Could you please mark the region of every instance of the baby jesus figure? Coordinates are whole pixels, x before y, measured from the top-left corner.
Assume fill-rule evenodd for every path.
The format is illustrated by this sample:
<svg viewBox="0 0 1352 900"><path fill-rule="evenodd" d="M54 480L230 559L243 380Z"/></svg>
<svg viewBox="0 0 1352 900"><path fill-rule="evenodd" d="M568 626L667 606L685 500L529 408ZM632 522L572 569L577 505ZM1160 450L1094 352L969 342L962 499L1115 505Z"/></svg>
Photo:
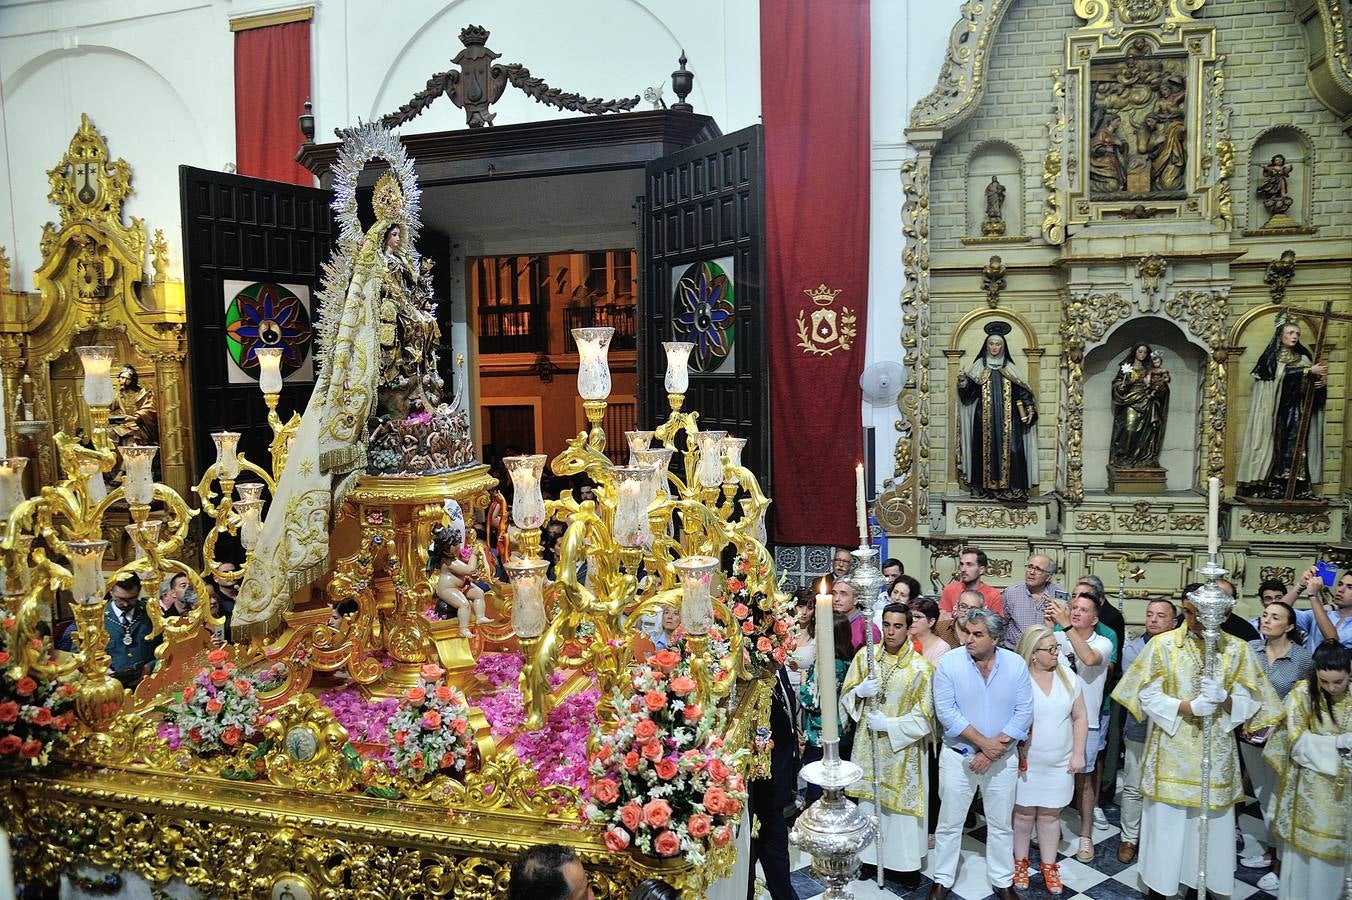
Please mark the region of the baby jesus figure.
<svg viewBox="0 0 1352 900"><path fill-rule="evenodd" d="M454 521L451 525L436 527L432 533L433 542L429 550L428 573L439 571L434 591L438 601L436 609L437 615L449 619L453 613L458 619L462 636L472 637L471 610L477 623L489 622L485 612L485 596L476 583L481 574L469 563L473 553L464 545L462 531Z"/></svg>

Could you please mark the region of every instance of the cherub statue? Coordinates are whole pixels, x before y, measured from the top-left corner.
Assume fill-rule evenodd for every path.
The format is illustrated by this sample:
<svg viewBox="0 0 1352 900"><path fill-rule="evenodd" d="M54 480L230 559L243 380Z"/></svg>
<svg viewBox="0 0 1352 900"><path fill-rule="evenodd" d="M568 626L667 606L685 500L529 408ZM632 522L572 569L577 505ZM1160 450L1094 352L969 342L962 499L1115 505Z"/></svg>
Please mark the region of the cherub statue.
<svg viewBox="0 0 1352 900"><path fill-rule="evenodd" d="M439 616L449 619L453 613L459 620L461 634L467 637L472 636L471 611L477 623L487 622L484 593L475 583L480 572L471 564L472 548L465 546L463 520L453 516L450 525L434 527L428 561L428 574L439 572L434 591L438 601L436 611Z"/></svg>

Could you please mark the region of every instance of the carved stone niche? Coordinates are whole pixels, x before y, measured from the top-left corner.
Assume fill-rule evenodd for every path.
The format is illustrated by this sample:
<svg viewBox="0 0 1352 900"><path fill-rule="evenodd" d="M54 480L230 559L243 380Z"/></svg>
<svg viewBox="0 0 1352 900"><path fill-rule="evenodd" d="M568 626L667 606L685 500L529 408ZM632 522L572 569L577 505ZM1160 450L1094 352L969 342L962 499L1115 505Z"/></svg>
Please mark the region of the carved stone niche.
<svg viewBox="0 0 1352 900"><path fill-rule="evenodd" d="M1245 234L1313 233L1310 218L1311 174L1315 163L1313 146L1307 135L1291 126L1277 126L1263 133L1253 144L1248 161L1248 186L1245 199L1247 210L1244 220L1246 227ZM1275 215L1265 203L1267 189L1279 192L1281 179L1285 181L1285 196L1290 202L1286 210L1280 210L1284 203L1277 204ZM1281 173L1288 166L1289 173Z"/></svg>
<svg viewBox="0 0 1352 900"><path fill-rule="evenodd" d="M1135 317L1121 324L1104 342L1087 353L1084 365L1084 425L1083 430L1084 488L1087 493L1110 491L1117 494L1186 490L1195 485L1200 465L1202 388L1206 377L1207 354L1166 317L1148 315ZM1114 419L1112 384L1130 350L1138 343L1144 343L1163 357L1163 364L1170 374L1168 412L1159 466L1165 470L1164 482L1157 489L1144 484L1133 487L1128 479L1119 478L1115 489L1110 488L1108 466Z"/></svg>
<svg viewBox="0 0 1352 900"><path fill-rule="evenodd" d="M964 244L977 243L996 243L1027 240L1024 231L1024 201L1021 157L1013 146L1001 141L988 141L978 145L968 158L965 175L966 217ZM986 193L994 177L1004 189L1004 200L1000 205L1003 230L992 228L988 222Z"/></svg>

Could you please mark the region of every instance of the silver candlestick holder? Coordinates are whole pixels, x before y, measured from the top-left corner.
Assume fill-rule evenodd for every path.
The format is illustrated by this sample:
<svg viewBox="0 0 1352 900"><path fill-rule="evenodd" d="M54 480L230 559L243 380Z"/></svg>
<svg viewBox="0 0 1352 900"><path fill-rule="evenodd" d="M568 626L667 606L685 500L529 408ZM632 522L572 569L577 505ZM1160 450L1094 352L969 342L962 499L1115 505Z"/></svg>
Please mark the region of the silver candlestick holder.
<svg viewBox="0 0 1352 900"><path fill-rule="evenodd" d="M879 593L886 580L878 564L879 549L869 546L862 546L850 553L854 558L853 569L848 579L855 591L857 601L862 607L865 621L866 659L866 678L876 679L876 655L874 628L875 606L879 601ZM856 748L861 738L867 738L869 746L875 811L881 810L880 757L877 734L864 721L856 737ZM880 888L884 887L885 871L882 861L885 855L879 833L877 852L876 884ZM879 699L876 694L866 700L867 713L878 710Z"/></svg>
<svg viewBox="0 0 1352 900"><path fill-rule="evenodd" d="M826 886L823 900L843 900L853 895L849 888L859 871L861 850L876 838L878 830L878 816L862 812L857 805L845 796L845 790L863 778L859 765L840 759L838 741L823 743L823 759L804 766L801 773L804 780L821 788L823 795L799 815L789 835L790 843L812 856L813 876Z"/></svg>
<svg viewBox="0 0 1352 900"><path fill-rule="evenodd" d="M1197 571L1207 581L1186 598L1195 608L1198 621L1202 626L1204 645L1203 680L1216 676L1218 660L1217 645L1220 639L1222 626L1234 605L1234 600L1217 582L1228 573L1213 554ZM1215 716L1214 712L1203 718L1203 753L1201 763L1201 801L1202 813L1199 825L1199 862L1197 894L1200 898L1206 896L1209 825L1211 805L1211 778Z"/></svg>

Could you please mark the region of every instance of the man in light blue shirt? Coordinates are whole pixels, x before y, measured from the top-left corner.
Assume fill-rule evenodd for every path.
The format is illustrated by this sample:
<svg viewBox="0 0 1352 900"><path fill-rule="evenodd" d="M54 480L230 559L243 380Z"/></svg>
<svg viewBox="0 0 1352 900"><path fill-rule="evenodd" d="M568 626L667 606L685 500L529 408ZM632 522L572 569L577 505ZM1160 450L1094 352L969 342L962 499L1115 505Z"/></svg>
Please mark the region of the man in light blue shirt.
<svg viewBox="0 0 1352 900"><path fill-rule="evenodd" d="M939 760L940 808L935 834L932 900L944 900L956 880L963 825L974 794L981 791L987 823L986 861L993 892L1003 900L1015 900L1013 877L1012 814L1017 773L1016 743L1027 737L1032 719L1033 702L1031 682L1026 664L1019 655L1000 646L1007 625L1003 617L985 608L971 610L962 616L964 652L949 652L939 659L934 676L934 705L944 738Z"/></svg>
<svg viewBox="0 0 1352 900"><path fill-rule="evenodd" d="M1307 634L1307 649L1312 651L1326 639L1335 639L1346 647L1352 648L1352 569L1344 571L1334 584L1332 591L1332 609L1324 608L1321 591L1325 584L1318 570L1313 567L1305 572L1283 599L1294 608L1300 592L1305 592L1311 608L1307 610L1297 610L1296 624Z"/></svg>

